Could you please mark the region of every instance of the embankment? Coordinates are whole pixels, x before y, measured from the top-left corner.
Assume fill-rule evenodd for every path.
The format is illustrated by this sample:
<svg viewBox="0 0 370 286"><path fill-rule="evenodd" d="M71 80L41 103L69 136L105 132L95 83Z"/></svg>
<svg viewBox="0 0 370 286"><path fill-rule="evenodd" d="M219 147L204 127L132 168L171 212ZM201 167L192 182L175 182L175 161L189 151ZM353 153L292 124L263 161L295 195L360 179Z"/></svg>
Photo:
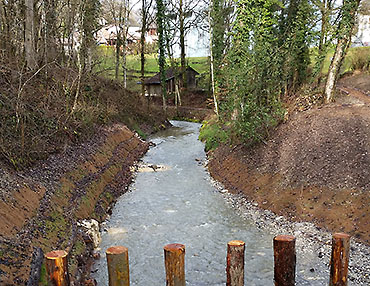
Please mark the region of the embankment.
<svg viewBox="0 0 370 286"><path fill-rule="evenodd" d="M91 253L92 247L91 238L78 228L77 223L85 219L94 219L100 222L105 219L116 198L126 191L132 179L130 168L148 150L148 144L144 142L124 125L118 124L101 129L90 141L68 148L63 153L51 156L45 161L41 161L31 168L21 172L15 172L0 166L0 193L1 197L0 208L1 219L0 224L0 285L24 285L29 277L33 251L37 253L40 249L45 253L56 249L67 249L70 254L70 271L73 277L71 281L78 285L85 280L83 268L88 266L85 254Z"/></svg>
<svg viewBox="0 0 370 286"><path fill-rule="evenodd" d="M241 194L260 208L271 210L278 215L282 215L294 221L308 221L333 232L346 232L368 245L370 244L370 226L369 222L370 206L370 107L367 103L345 104L336 104L295 114L289 121L279 126L272 137L266 142L252 148L223 146L209 154L209 170L212 176L232 192Z"/></svg>

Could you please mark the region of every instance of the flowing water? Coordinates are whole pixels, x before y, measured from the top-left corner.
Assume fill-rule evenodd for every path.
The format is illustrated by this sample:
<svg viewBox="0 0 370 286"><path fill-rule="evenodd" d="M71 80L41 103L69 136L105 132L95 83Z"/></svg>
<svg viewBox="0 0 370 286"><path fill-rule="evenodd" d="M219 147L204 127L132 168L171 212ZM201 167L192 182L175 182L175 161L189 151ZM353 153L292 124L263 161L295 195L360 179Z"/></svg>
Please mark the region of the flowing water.
<svg viewBox="0 0 370 286"><path fill-rule="evenodd" d="M187 285L225 285L226 279L225 271L227 242L236 239L246 241L245 285L273 285L273 258L272 243L273 235L257 228L254 221L245 219L225 200L220 192L214 187L208 173L202 164L205 160L204 145L198 139L200 124L173 121L174 127L153 136L149 139L156 144L143 159L144 163L154 166L142 169L148 172L139 172L128 193L122 196L115 205L112 215L103 226L101 250L102 257L94 266L94 277L100 285L108 285L106 260L104 253L109 246L123 245L129 248L130 272L131 285L150 286L165 285L163 246L169 243L181 243L186 245L186 277ZM308 255L303 259L297 258L297 285L325 285L328 277L323 281L324 266L312 261L315 255ZM315 267L315 272L311 273L313 267Z"/></svg>

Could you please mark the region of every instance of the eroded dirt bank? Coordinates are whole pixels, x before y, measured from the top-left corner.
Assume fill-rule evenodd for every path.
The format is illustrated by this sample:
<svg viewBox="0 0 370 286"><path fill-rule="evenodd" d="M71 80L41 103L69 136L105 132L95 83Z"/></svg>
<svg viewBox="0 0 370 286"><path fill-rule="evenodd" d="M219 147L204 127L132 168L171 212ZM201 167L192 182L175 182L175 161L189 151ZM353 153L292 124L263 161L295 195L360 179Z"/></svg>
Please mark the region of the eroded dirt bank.
<svg viewBox="0 0 370 286"><path fill-rule="evenodd" d="M52 156L48 159L21 173L8 170L0 166L0 214L2 218L0 222L0 285L24 285L30 276L30 267L33 253L41 249L44 253L57 249L67 249L70 254L70 271L73 277L74 285L78 285L87 278L82 271L87 261L83 255L93 248L91 241L77 226L77 222L86 219L95 219L100 222L106 217L110 207L117 197L126 191L132 179L130 168L147 150L148 144L144 142L124 125L117 124L103 129L89 141L78 146L70 147L62 154Z"/></svg>
<svg viewBox="0 0 370 286"><path fill-rule="evenodd" d="M285 216L291 220L313 222L317 225L333 232L346 232L368 245L370 244L370 227L369 223L370 203L370 107L366 102L343 104L338 102L332 105L296 114L286 123L281 125L270 139L256 148L249 149L242 146L232 148L225 146L219 148L209 155L209 170L213 177L233 192L241 194L260 208L271 210L276 214Z"/></svg>

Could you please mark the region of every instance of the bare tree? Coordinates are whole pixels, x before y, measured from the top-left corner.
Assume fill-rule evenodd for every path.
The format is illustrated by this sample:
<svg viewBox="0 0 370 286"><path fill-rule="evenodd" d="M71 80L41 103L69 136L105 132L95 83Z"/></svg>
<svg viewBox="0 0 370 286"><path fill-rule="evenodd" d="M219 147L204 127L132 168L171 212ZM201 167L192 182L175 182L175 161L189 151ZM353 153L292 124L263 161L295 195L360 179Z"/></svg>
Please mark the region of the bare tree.
<svg viewBox="0 0 370 286"><path fill-rule="evenodd" d="M207 15L203 13L204 8L206 4L204 0L191 1L189 0L182 0L178 1L174 0L169 0L167 4L168 5L167 14L168 27L167 32L167 38L170 43L167 45L172 46L179 43L180 49L180 59L181 69L180 78L183 86L186 87L186 47L185 38L192 28L199 28L206 21Z"/></svg>
<svg viewBox="0 0 370 286"><path fill-rule="evenodd" d="M142 92L142 96L145 96L145 36L147 32L149 27L153 24L154 19L152 16L151 12L153 8L153 0L142 0L141 3L142 4L141 11L141 28L140 47L141 69L141 78Z"/></svg>

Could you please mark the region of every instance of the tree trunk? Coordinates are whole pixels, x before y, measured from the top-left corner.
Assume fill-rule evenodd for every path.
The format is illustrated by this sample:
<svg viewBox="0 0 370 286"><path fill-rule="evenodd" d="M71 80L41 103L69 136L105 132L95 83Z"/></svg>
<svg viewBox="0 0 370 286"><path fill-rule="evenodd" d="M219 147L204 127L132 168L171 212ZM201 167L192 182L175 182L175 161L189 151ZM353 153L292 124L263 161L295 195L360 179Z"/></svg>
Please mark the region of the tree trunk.
<svg viewBox="0 0 370 286"><path fill-rule="evenodd" d="M45 64L55 59L57 55L57 44L56 39L57 41L56 23L55 4L55 0L44 0L45 18L45 52L44 50L45 56Z"/></svg>
<svg viewBox="0 0 370 286"><path fill-rule="evenodd" d="M184 19L185 17L183 7L183 0L180 0L179 5L179 11L180 25L179 29L180 35L180 43L181 55L180 53L181 61L181 74L180 79L181 77L182 87L187 88L186 68L185 41L185 36Z"/></svg>
<svg viewBox="0 0 370 286"><path fill-rule="evenodd" d="M118 29L116 26L117 32L116 44L115 48L116 48L115 54L116 58L115 67L115 78L117 81L119 77L119 73L120 55L120 50L121 42L120 37L118 33Z"/></svg>
<svg viewBox="0 0 370 286"><path fill-rule="evenodd" d="M330 19L330 15L332 12L333 6L332 8L333 1L331 0L323 0L322 5L320 8L321 18L321 28L319 41L318 52L315 71L318 76L317 80L317 84L320 85L323 76L322 74L323 64L326 56L327 50L327 44L328 46L327 40L329 28Z"/></svg>
<svg viewBox="0 0 370 286"><path fill-rule="evenodd" d="M163 108L165 115L167 111L166 101L167 93L166 84L165 55L165 45L164 26L164 22L165 8L163 2L163 0L156 0L157 6L157 25L159 37L158 41L159 49L159 59L160 79L162 92Z"/></svg>
<svg viewBox="0 0 370 286"><path fill-rule="evenodd" d="M209 9L209 13L208 18L209 16L210 34L210 73L212 92L214 104L214 110L217 116L219 116L218 106L218 102L217 97L215 90L214 68L214 66L213 47L213 28L211 22L211 9Z"/></svg>
<svg viewBox="0 0 370 286"><path fill-rule="evenodd" d="M25 46L24 44L25 50L25 55L27 66L28 68L32 70L36 68L37 64L36 59L35 42L34 27L34 0L25 0Z"/></svg>
<svg viewBox="0 0 370 286"><path fill-rule="evenodd" d="M145 37L147 21L146 7L146 0L142 0L142 24L140 41L140 45L141 63L141 85L142 95L144 98L145 94L145 47Z"/></svg>
<svg viewBox="0 0 370 286"><path fill-rule="evenodd" d="M5 13L5 5L3 4L3 0L0 0L0 49L4 50L5 52L7 51L6 40L6 22L7 24Z"/></svg>
<svg viewBox="0 0 370 286"><path fill-rule="evenodd" d="M334 55L330 65L327 80L325 86L325 93L324 91L325 101L328 103L332 101L334 96L336 83L339 75L340 69L348 48L350 46L352 33L355 21L357 11L359 6L360 0L344 0L341 11L342 15L341 21L338 26L338 40Z"/></svg>
<svg viewBox="0 0 370 286"><path fill-rule="evenodd" d="M127 59L126 55L127 49L127 41L128 27L129 9L128 5L128 1L125 0L124 3L124 12L123 27L124 25L123 33L122 38L123 36L122 43L122 48L123 52L122 59L123 79L124 84L124 88L127 88L127 67L126 69Z"/></svg>
<svg viewBox="0 0 370 286"><path fill-rule="evenodd" d="M341 65L342 59L344 56L346 44L346 40L344 39L343 39L338 40L338 41L334 55L330 65L327 79L325 87L325 99L327 103L331 102L333 99L337 77L338 77Z"/></svg>
<svg viewBox="0 0 370 286"><path fill-rule="evenodd" d="M330 275L329 286L347 286L348 282L348 269L349 261L350 239L350 235L343 233L334 233L332 239L332 249L330 265Z"/></svg>

